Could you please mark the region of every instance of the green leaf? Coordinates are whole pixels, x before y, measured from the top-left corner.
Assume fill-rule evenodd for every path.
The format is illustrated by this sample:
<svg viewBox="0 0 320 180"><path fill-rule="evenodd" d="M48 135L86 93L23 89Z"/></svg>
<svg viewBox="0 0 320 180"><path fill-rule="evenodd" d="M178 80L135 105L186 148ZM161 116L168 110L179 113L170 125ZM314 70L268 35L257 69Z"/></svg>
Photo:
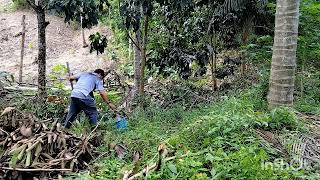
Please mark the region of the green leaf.
<svg viewBox="0 0 320 180"><path fill-rule="evenodd" d="M215 127L213 128L209 131L208 131L207 135L209 135L209 136L217 132L220 128L219 127Z"/></svg>
<svg viewBox="0 0 320 180"><path fill-rule="evenodd" d="M224 130L223 131L224 134L228 133L232 131L232 128L227 128Z"/></svg>
<svg viewBox="0 0 320 180"><path fill-rule="evenodd" d="M199 167L203 165L203 163L198 161L194 161L191 165L193 167Z"/></svg>
<svg viewBox="0 0 320 180"><path fill-rule="evenodd" d="M216 171L213 167L210 172L210 173L213 178L216 174Z"/></svg>
<svg viewBox="0 0 320 180"><path fill-rule="evenodd" d="M214 160L217 161L223 161L224 159L220 157L216 156L214 156Z"/></svg>
<svg viewBox="0 0 320 180"><path fill-rule="evenodd" d="M208 153L207 152L205 159L207 161L213 162L214 160L214 156L212 154Z"/></svg>
<svg viewBox="0 0 320 180"><path fill-rule="evenodd" d="M14 153L11 158L9 163L9 167L15 168L18 161L18 157L17 159L18 155L18 153Z"/></svg>
<svg viewBox="0 0 320 180"><path fill-rule="evenodd" d="M167 165L168 168L172 173L177 174L177 169L175 165L171 163Z"/></svg>

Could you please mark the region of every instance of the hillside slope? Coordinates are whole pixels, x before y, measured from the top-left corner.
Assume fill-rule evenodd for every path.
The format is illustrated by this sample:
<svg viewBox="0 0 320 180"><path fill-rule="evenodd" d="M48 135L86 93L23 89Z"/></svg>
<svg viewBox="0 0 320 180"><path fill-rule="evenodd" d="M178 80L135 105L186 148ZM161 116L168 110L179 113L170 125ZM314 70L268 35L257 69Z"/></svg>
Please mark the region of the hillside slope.
<svg viewBox="0 0 320 180"><path fill-rule="evenodd" d="M22 28L21 23L22 15L26 14L26 36L25 47L24 70L24 81L31 83L35 83L37 78L37 65L35 61L37 54L37 20L35 12L31 10L23 10L13 11L11 1L5 0L1 0L0 5L0 71L6 71L14 74L16 80L18 77L21 47L21 36L18 35ZM63 18L51 15L47 15L47 19L50 23L47 28L46 34L47 42L47 73L50 73L52 67L57 64L64 64L68 61L70 64L71 71L75 73L86 70L91 70L97 68L97 67L102 68L106 66L108 61L105 56L97 56L95 53L89 54L89 48L82 48L82 44L81 31L74 26L65 23ZM84 31L87 37L91 34L98 31L111 37L110 31L101 27L95 27Z"/></svg>

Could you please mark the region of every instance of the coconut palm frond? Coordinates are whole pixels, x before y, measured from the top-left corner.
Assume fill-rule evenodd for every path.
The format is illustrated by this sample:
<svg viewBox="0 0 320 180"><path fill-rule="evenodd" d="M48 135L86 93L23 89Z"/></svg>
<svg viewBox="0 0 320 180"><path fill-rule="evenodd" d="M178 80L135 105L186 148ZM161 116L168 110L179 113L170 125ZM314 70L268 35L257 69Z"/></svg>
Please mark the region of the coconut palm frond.
<svg viewBox="0 0 320 180"><path fill-rule="evenodd" d="M313 166L319 162L320 162L320 144L318 140L319 137L315 137L308 135L296 135L298 136L288 138L287 136L280 137L285 141L283 141L284 145L287 149L287 150L290 155L291 159L295 160L293 161L300 164L305 163L303 164ZM288 139L292 139L290 140L288 142Z"/></svg>
<svg viewBox="0 0 320 180"><path fill-rule="evenodd" d="M249 4L251 4L256 3L258 8L261 9L266 5L268 1L266 0L225 0L223 4L218 8L218 13L222 15L225 15L231 12L240 10L242 9Z"/></svg>
<svg viewBox="0 0 320 180"><path fill-rule="evenodd" d="M278 135L271 132L259 129L256 129L256 133L266 142L272 147L279 152L283 154L286 159L298 165L309 166L313 167L317 165L320 161L320 136L316 136L309 134L286 134Z"/></svg>
<svg viewBox="0 0 320 180"><path fill-rule="evenodd" d="M220 6L219 11L222 15L225 15L233 11L236 11L242 8L247 5L247 4L251 2L251 0L225 0L223 4Z"/></svg>
<svg viewBox="0 0 320 180"><path fill-rule="evenodd" d="M267 131L260 129L256 129L256 134L263 140L273 147L276 151L280 153L286 157L289 155L285 147L282 145L285 143L281 140L284 140L278 136L279 135L273 133L269 131Z"/></svg>

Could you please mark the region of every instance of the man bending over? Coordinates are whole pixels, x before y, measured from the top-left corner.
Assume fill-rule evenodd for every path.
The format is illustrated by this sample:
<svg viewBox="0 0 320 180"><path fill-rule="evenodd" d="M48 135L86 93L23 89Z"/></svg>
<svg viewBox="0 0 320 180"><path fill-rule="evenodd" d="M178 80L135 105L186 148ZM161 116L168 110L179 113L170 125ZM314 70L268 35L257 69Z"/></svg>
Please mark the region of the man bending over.
<svg viewBox="0 0 320 180"><path fill-rule="evenodd" d="M93 91L95 90L99 91L100 95L104 101L115 112L116 108L109 100L105 90L103 86L103 79L105 75L103 69L97 69L93 72L89 72L83 73L77 76L71 76L67 78L71 81L76 80L77 82L73 89L71 93L71 102L70 106L69 111L64 124L65 128L70 128L73 122L76 118L79 113L80 113L82 109L90 121L90 124L95 125L97 124L97 120L98 114L95 100L93 96Z"/></svg>

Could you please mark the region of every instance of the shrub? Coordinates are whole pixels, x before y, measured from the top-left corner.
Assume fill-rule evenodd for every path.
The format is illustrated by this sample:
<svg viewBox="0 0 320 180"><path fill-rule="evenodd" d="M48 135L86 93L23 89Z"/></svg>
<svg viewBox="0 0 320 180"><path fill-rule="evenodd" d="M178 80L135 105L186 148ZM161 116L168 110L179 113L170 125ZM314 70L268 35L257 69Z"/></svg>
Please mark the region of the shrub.
<svg viewBox="0 0 320 180"><path fill-rule="evenodd" d="M11 0L13 1L13 5L15 9L28 9L30 7L26 0Z"/></svg>
<svg viewBox="0 0 320 180"><path fill-rule="evenodd" d="M269 123L272 128L280 130L284 128L292 130L296 128L298 124L298 121L296 116L294 112L288 108L277 108L271 111L271 120Z"/></svg>

